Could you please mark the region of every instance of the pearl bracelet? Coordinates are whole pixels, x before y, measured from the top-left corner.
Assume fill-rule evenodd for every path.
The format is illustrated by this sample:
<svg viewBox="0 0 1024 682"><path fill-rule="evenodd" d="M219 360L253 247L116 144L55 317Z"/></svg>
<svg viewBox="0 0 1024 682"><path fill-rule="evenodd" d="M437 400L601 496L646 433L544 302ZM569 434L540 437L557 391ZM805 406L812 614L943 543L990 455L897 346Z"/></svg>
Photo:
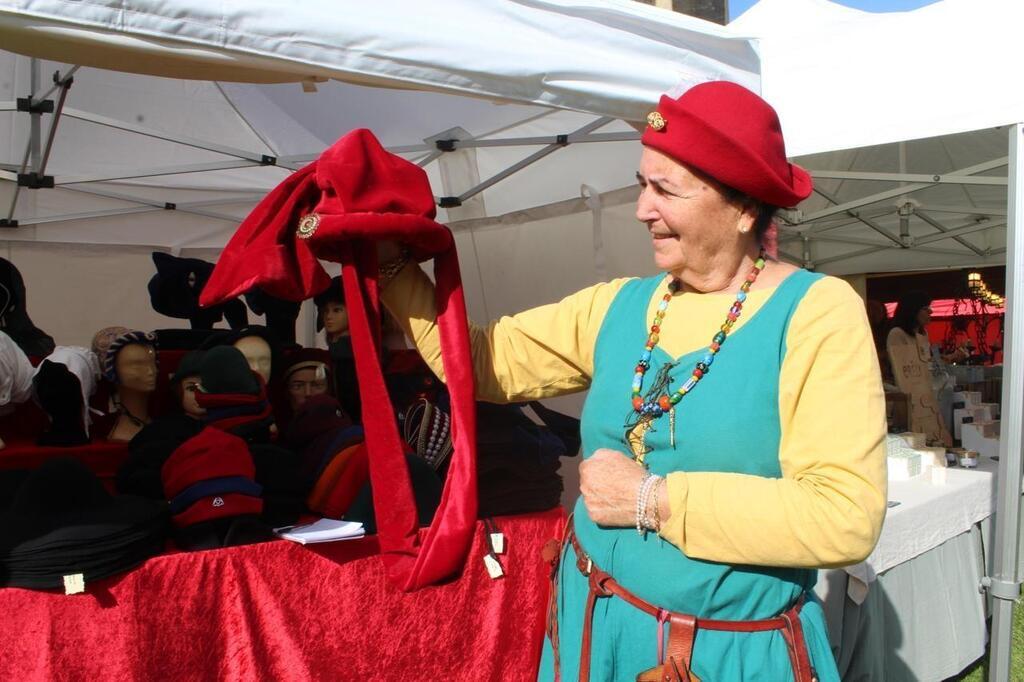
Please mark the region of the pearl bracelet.
<svg viewBox="0 0 1024 682"><path fill-rule="evenodd" d="M647 472L642 480L638 489L636 511L636 527L639 535L644 536L650 527L647 517L647 501L653 488L662 480L660 476Z"/></svg>

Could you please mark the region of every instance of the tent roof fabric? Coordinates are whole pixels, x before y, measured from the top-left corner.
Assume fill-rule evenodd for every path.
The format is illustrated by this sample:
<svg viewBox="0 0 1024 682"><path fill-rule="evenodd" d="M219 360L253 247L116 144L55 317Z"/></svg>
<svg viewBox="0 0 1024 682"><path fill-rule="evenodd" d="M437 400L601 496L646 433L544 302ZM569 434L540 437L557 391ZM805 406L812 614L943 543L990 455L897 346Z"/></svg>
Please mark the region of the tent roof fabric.
<svg viewBox="0 0 1024 682"><path fill-rule="evenodd" d="M423 89L484 97L489 99L565 108L640 121L659 93L710 79L732 80L757 89L759 61L753 44L714 24L626 0L531 0L437 0L427 3L387 0L341 6L328 0L309 0L299 3L274 0L210 3L194 0L137 0L82 3L74 0L0 0L0 41L7 49L46 59L161 76L222 81L274 82L334 79L365 85Z"/></svg>
<svg viewBox="0 0 1024 682"><path fill-rule="evenodd" d="M168 249L219 249L259 197L350 129L369 127L388 148L425 167L437 196L458 198L438 216L444 222L494 217L580 197L582 184L599 194L632 184L638 150L638 132L620 119L643 119L660 94L712 79L726 79L759 89L759 60L753 42L713 24L627 0L438 1L418 4L393 0L338 7L337 3L268 1L208 3L191 0L137 0L82 3L69 0L0 0L0 44L15 52L0 52L0 116L0 187L0 219L7 218L25 149L31 148L29 114L16 111L15 99L50 89L49 74L74 75L46 168L57 189L20 191L13 214L20 227L4 234L8 239L58 243L133 244ZM457 152L439 152L435 140L458 140ZM53 116L41 117L44 141Z"/></svg>
<svg viewBox="0 0 1024 682"><path fill-rule="evenodd" d="M1002 83L1002 74L1019 73L1024 65L1017 29L1024 17L1024 5L1014 0L944 0L913 11L881 14L858 11L823 0L762 0L728 27L738 34L758 37L763 61L763 94L778 110L786 135L788 152L815 177L816 193L792 214L783 215L781 247L791 260L834 274L844 274L999 264L1005 262L1007 124L1024 121L1024 91Z"/></svg>

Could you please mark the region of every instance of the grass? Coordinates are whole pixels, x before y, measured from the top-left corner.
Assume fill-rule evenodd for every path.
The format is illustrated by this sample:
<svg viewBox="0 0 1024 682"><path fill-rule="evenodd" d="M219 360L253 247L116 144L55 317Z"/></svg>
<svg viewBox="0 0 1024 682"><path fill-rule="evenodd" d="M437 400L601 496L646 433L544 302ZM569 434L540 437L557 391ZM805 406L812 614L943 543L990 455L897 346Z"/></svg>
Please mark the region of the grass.
<svg viewBox="0 0 1024 682"><path fill-rule="evenodd" d="M1013 628L1011 642L1011 664L1010 681L1015 682L1024 682L1024 602L1018 602L1014 609ZM989 651L987 646L984 656L973 664L960 675L951 679L964 682L987 682L989 671Z"/></svg>

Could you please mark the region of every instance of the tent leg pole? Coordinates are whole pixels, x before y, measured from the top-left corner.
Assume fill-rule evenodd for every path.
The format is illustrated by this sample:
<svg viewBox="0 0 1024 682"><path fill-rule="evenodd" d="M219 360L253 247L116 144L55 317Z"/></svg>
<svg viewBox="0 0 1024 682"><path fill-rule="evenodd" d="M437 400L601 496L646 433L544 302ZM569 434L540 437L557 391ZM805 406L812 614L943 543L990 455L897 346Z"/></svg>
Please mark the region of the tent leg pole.
<svg viewBox="0 0 1024 682"><path fill-rule="evenodd" d="M36 172L40 167L42 157L41 152L41 121L42 113L38 111L30 112L30 138L32 167ZM30 61L30 72L31 96L34 100L41 87L40 64L38 59L32 58Z"/></svg>
<svg viewBox="0 0 1024 682"><path fill-rule="evenodd" d="M1002 415L999 452L998 493L996 510L994 575L985 578L982 586L993 596L993 615L989 675L990 682L1009 681L1012 652L1011 636L1015 601L1020 595L1020 568L1018 564L1021 538L1021 507L1022 443L1024 439L1024 363L1019 346L1024 344L1024 210L1024 124L1018 123L1009 128L1008 200L1004 371L1002 393Z"/></svg>

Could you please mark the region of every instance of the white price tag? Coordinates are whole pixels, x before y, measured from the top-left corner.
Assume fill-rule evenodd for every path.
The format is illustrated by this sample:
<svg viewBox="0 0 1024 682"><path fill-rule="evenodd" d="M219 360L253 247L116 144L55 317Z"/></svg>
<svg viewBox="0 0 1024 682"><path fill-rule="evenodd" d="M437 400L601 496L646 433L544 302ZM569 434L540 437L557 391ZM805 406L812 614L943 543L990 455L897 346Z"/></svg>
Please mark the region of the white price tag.
<svg viewBox="0 0 1024 682"><path fill-rule="evenodd" d="M505 541L503 533L495 531L489 534L492 551L496 554L500 555L504 553L505 549Z"/></svg>
<svg viewBox="0 0 1024 682"><path fill-rule="evenodd" d="M493 579L501 578L504 574L503 568L496 558L490 554L484 555L484 560L489 576Z"/></svg>
<svg viewBox="0 0 1024 682"><path fill-rule="evenodd" d="M63 581L66 596L85 592L85 586L84 575L80 573L76 574L68 575L63 576Z"/></svg>

